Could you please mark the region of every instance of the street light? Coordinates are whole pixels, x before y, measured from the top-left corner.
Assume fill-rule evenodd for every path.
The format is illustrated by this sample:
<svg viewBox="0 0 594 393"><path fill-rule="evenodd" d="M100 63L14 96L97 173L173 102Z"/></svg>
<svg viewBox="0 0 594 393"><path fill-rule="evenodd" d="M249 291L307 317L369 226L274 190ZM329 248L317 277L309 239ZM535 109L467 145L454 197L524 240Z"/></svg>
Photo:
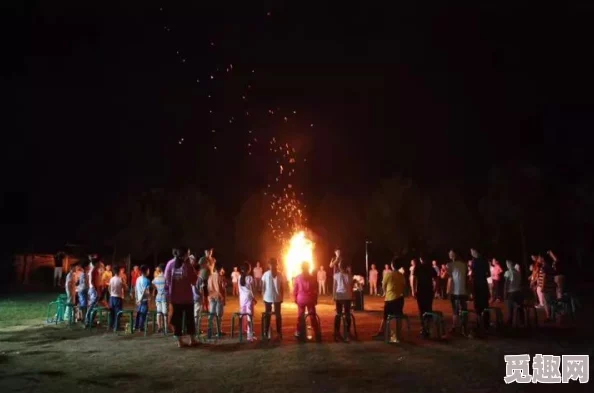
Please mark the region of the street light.
<svg viewBox="0 0 594 393"><path fill-rule="evenodd" d="M369 283L369 260L368 245L372 243L371 241L367 240L365 242L365 257L366 269L366 273L367 283Z"/></svg>

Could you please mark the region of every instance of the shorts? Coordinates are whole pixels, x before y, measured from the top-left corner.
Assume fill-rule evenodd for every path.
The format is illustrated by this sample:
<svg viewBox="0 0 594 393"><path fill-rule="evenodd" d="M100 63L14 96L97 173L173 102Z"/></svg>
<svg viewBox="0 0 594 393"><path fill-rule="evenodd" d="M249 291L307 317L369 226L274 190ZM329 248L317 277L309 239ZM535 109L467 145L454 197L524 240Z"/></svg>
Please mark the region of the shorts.
<svg viewBox="0 0 594 393"><path fill-rule="evenodd" d="M458 315L460 311L466 311L467 309L467 304L468 296L466 295L457 295L451 294L450 297L452 308L454 315Z"/></svg>
<svg viewBox="0 0 594 393"><path fill-rule="evenodd" d="M403 315L404 297L400 297L397 299L393 300L384 302L384 320L386 320L389 314L390 315Z"/></svg>
<svg viewBox="0 0 594 393"><path fill-rule="evenodd" d="M156 312L158 313L162 313L163 315L167 315L168 313L168 306L167 301L157 301L156 304Z"/></svg>
<svg viewBox="0 0 594 393"><path fill-rule="evenodd" d="M83 290L79 292L78 293L78 297L79 307L84 308L86 308L88 304L87 302L88 294L88 290Z"/></svg>

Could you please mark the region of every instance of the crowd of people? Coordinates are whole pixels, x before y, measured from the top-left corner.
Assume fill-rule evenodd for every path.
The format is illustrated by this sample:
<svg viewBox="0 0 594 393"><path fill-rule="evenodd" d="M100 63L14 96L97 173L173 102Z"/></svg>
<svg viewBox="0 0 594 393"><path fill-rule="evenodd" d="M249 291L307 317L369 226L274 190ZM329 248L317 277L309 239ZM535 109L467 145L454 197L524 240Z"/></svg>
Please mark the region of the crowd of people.
<svg viewBox="0 0 594 393"><path fill-rule="evenodd" d="M100 303L110 310L110 328L115 328L117 313L122 310L127 295L136 304L135 330L144 330L150 302L154 301L159 332L172 325L179 346L194 346L199 315L205 312L222 320L227 302L228 281L222 266L213 256L213 248L207 248L198 260L186 247L173 248L173 258L165 264L156 267L151 282L149 266L134 266L129 281L124 267L113 269L93 255L84 263L70 266L65 282L66 293L70 303L78 305L75 318L89 328L93 322L94 308ZM460 326L460 313L467 310L467 301L474 301L474 311L483 318L483 328L489 327L489 313L482 313L491 304L505 301L508 309L508 324L512 325L515 308L521 323L527 282L534 295L537 307L545 308L547 322L551 320L551 305L565 294L565 276L560 262L553 252L549 251L546 258L534 254L529 276L523 278L520 266L507 259L504 268L495 258L489 262L475 249L470 249L471 260L465 263L453 249L449 253L449 262L440 265L435 259L431 263L423 257L413 259L407 268L396 258L381 272L381 285L377 286L380 275L374 263L368 273L370 296L384 296L384 314L377 336L384 336L384 324L388 315L402 315L405 297L410 296L416 299L421 321L421 337L428 337L427 321L423 316L432 312L433 299L450 299L453 313L452 330L456 331ZM261 293L266 313L275 316L277 337L282 338L282 305L287 287L291 288L291 294L297 306L298 314L295 337L302 338L305 312L315 316L318 297L329 292L326 286L327 272L322 265L315 275L310 273L310 263L303 262L301 273L288 284L275 258L269 260L266 271L258 261L253 268L246 262L234 268L231 274L231 293L239 298L239 312L247 316L249 322L253 316L257 293ZM334 336L336 340L349 340L353 291L363 289L364 277L352 275L351 268L343 258L340 249L336 249L329 266L332 277L332 294L336 309ZM251 323L246 323L247 341L256 340ZM320 328L316 318L311 318L311 326L318 338ZM345 334L340 334L340 323L344 315L346 323ZM263 329L270 334L270 319L266 319ZM215 336L223 336L222 325L218 324ZM185 343L182 339L183 332L190 338Z"/></svg>

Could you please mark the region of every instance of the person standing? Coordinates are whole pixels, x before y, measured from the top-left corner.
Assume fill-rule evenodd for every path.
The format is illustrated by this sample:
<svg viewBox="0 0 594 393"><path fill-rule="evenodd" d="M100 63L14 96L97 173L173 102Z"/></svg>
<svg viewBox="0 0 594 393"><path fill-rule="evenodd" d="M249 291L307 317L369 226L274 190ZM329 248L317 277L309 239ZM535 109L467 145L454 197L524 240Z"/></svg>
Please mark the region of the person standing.
<svg viewBox="0 0 594 393"><path fill-rule="evenodd" d="M372 264L369 273L370 294L371 296L378 295L377 289L378 273L375 264Z"/></svg>
<svg viewBox="0 0 594 393"><path fill-rule="evenodd" d="M326 295L326 284L327 276L323 266L321 265L317 273L318 289L319 296L320 295Z"/></svg>
<svg viewBox="0 0 594 393"><path fill-rule="evenodd" d="M384 337L384 331L385 325L388 315L403 315L404 297L404 293L406 285L405 278L401 272L396 270L397 267L395 259L391 263L393 271L389 269L384 269L384 273L382 279L382 285L384 296L384 306L383 317L378 332L373 338Z"/></svg>
<svg viewBox="0 0 594 393"><path fill-rule="evenodd" d="M89 284L88 295L88 306L87 311L85 317L85 325L88 329L93 322L94 310L99 300L100 293L102 284L101 280L100 271L100 262L96 256L90 256L90 269L88 273L88 280Z"/></svg>
<svg viewBox="0 0 594 393"><path fill-rule="evenodd" d="M490 270L493 283L493 297L492 301L496 302L500 302L503 298L502 290L503 288L502 284L503 284L502 278L503 276L503 270L500 263L497 259L493 258L491 268Z"/></svg>
<svg viewBox="0 0 594 393"><path fill-rule="evenodd" d="M184 314L186 332L190 337L188 345L193 346L197 344L194 338L196 332L193 314L193 296L192 287L196 282L197 278L194 270L188 260L189 254L187 247L178 247L173 249L173 254L174 258L167 263L165 270L165 286L169 301L171 302L173 311L172 313L171 322L174 327L174 334L180 348L185 346L182 340Z"/></svg>
<svg viewBox="0 0 594 393"><path fill-rule="evenodd" d="M109 328L112 329L116 326L116 319L119 311L121 311L123 306L123 299L125 291L125 283L121 277L121 273L126 270L123 268L115 271L115 273L110 280L108 286L108 290L110 294L109 302L110 314L110 324Z"/></svg>
<svg viewBox="0 0 594 393"><path fill-rule="evenodd" d="M141 276L136 280L135 295L137 309L135 325L135 330L140 331L144 331L145 323L148 312L148 304L150 296L150 291L151 285L150 281L148 277L150 273L150 269L145 264L140 267Z"/></svg>
<svg viewBox="0 0 594 393"><path fill-rule="evenodd" d="M154 288L155 296L154 294L157 316L157 324L159 333L163 332L168 319L168 307L166 295L165 290L165 279L164 275L165 265L161 264L155 269L155 276L152 282Z"/></svg>
<svg viewBox="0 0 594 393"><path fill-rule="evenodd" d="M214 267L216 260L213 256L214 249L209 247L204 250L204 256L200 258L198 263L200 267L200 273L201 280L203 284L203 303L202 310L209 310L208 297L208 280L211 273Z"/></svg>
<svg viewBox="0 0 594 393"><path fill-rule="evenodd" d="M253 269L253 276L254 280L255 290L261 292L262 290L262 282L263 270L259 261L258 262L257 260L256 265Z"/></svg>
<svg viewBox="0 0 594 393"><path fill-rule="evenodd" d="M135 290L136 284L137 279L141 276L141 273L138 265L134 265L131 274L130 295L130 299L134 299Z"/></svg>
<svg viewBox="0 0 594 393"><path fill-rule="evenodd" d="M70 270L66 276L65 283L65 289L68 301L68 303L74 305L76 302L76 287L75 283L76 279L76 265L71 264L69 268ZM69 307L66 307L64 318L69 321L74 317L70 314L73 312L73 308Z"/></svg>
<svg viewBox="0 0 594 393"><path fill-rule="evenodd" d="M316 307L318 296L315 279L309 272L310 266L308 262L302 262L302 273L295 278L294 285L294 296L298 309L297 329L294 337L304 339L300 334L305 330L304 321L304 315L307 308L307 313L313 316L311 323L316 337L320 337L320 329L315 316L316 314Z"/></svg>
<svg viewBox="0 0 594 393"><path fill-rule="evenodd" d="M233 272L231 273L232 287L232 292L233 296L238 296L239 294L239 279L241 275L237 267L233 267Z"/></svg>
<svg viewBox="0 0 594 393"><path fill-rule="evenodd" d="M434 284L433 286L434 278L438 276L435 271L423 257L419 257L419 262L414 269L414 275L416 283L416 293L415 291L421 322L421 330L420 334L424 338L430 337L427 329L425 321L424 314L432 312L432 304L434 296Z"/></svg>
<svg viewBox="0 0 594 393"><path fill-rule="evenodd" d="M346 319L346 329L344 339L345 343L349 341L349 336L351 321L351 305L353 296L353 280L351 276L347 271L347 268L344 262L341 262L339 266L339 272L335 274L333 278L336 291L334 297L336 308L336 313L334 325L334 337L336 341L341 340L340 333L340 325L344 309L344 316Z"/></svg>
<svg viewBox="0 0 594 393"><path fill-rule="evenodd" d="M520 272L516 270L513 261L507 260L506 263L508 269L504 274L504 290L508 313L508 324L511 328L513 322L514 313L516 306L518 310L518 318L522 323L524 320L523 297L521 282L521 276Z"/></svg>
<svg viewBox="0 0 594 393"><path fill-rule="evenodd" d="M457 253L452 249L449 253L449 257L451 261L447 265L447 270L450 277L449 293L453 312L453 325L452 330L454 332L460 321L459 317L461 311L467 311L467 302L468 298L467 289L467 264L460 260Z"/></svg>
<svg viewBox="0 0 594 393"><path fill-rule="evenodd" d="M108 305L109 303L110 292L108 288L110 280L113 276L112 267L110 264L107 264L101 276L102 285L104 289L104 299L103 299Z"/></svg>
<svg viewBox="0 0 594 393"><path fill-rule="evenodd" d="M416 276L414 272L417 265L417 261L414 259L410 260L409 277L410 294L412 297L416 297L417 284L417 280Z"/></svg>
<svg viewBox="0 0 594 393"><path fill-rule="evenodd" d="M223 335L222 328L222 319L224 312L224 308L226 304L226 288L225 279L223 273L223 268L219 262L216 262L207 284L209 297L209 312L216 315L219 320L217 336L221 337Z"/></svg>
<svg viewBox="0 0 594 393"><path fill-rule="evenodd" d="M262 279L262 288L265 311L269 316L272 312L272 308L274 305L274 310L277 334L282 339L282 327L281 304L283 302L284 294L284 279L282 274L278 270L278 263L276 259L272 258L269 262L269 270L264 273ZM264 331L269 335L269 328L270 320L268 317L264 322Z"/></svg>
<svg viewBox="0 0 594 393"><path fill-rule="evenodd" d="M471 248L472 264L473 294L474 307L478 317L482 317L484 329L488 329L490 322L490 316L488 312L483 314L483 312L489 305L490 294L488 280L490 276L490 267L488 261L483 258L475 248Z"/></svg>
<svg viewBox="0 0 594 393"><path fill-rule="evenodd" d="M439 297L440 277L440 269L438 264L436 260L432 260L432 268L435 272L435 276L433 280L434 295L435 299Z"/></svg>
<svg viewBox="0 0 594 393"><path fill-rule="evenodd" d="M240 266L239 291L239 297L240 313L249 315L246 322L247 326L247 340L251 342L256 340L252 328L252 324L254 312L254 308L256 301L254 294L254 279L249 275L250 265L246 262ZM239 329L243 329L242 325Z"/></svg>
<svg viewBox="0 0 594 393"><path fill-rule="evenodd" d="M60 286L63 273L63 262L65 257L65 253L63 252L59 252L55 255L54 260L55 265L54 268L54 273L53 286L55 287Z"/></svg>

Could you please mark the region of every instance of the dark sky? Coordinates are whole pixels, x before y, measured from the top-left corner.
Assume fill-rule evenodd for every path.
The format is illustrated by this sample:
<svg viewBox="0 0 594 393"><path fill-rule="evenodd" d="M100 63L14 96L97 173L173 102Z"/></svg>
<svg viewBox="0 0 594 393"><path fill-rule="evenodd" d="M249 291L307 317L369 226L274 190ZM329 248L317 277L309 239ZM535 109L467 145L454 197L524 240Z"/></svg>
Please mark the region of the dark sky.
<svg viewBox="0 0 594 393"><path fill-rule="evenodd" d="M401 172L424 184L451 182L479 194L491 167L512 160L528 161L546 168L552 187L565 185L589 171L592 122L593 6L544 9L489 5L478 8L355 6L340 2L330 6L278 1L260 5L201 6L202 2L178 2L169 6L146 2L41 2L30 6L17 2L4 4L3 90L7 93L4 121L4 226L20 241L62 242L71 237L80 223L125 192L152 187L196 184L231 212L237 210L241 200L270 182L271 160L258 150L247 156L248 129L256 129L263 141L273 136L290 140L309 161L298 173L311 201L331 190L348 196L374 186L380 178ZM252 85L247 103L240 100L248 85ZM274 117L267 114L269 108L281 108ZM285 123L282 118L294 111L298 113ZM231 75L224 72L233 63Z"/></svg>

